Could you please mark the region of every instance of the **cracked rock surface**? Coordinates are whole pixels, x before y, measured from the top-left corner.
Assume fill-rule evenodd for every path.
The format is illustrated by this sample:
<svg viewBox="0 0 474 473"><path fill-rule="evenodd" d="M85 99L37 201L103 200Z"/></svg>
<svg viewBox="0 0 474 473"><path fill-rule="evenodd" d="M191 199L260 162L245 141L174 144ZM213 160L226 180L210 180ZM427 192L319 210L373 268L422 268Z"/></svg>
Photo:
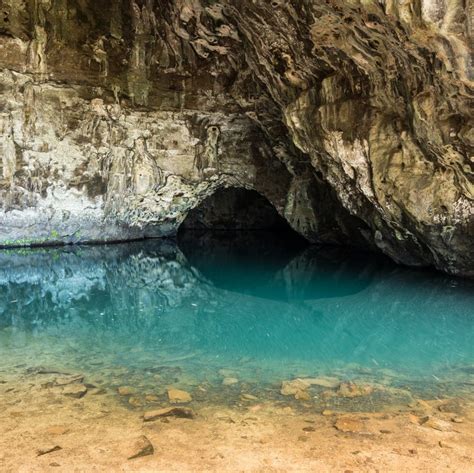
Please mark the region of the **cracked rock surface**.
<svg viewBox="0 0 474 473"><path fill-rule="evenodd" d="M351 244L380 250L398 262L411 265L431 265L451 273L474 277L474 173L472 111L473 96L472 41L473 3L460 0L153 0L0 0L0 244L4 246L70 242L122 240L175 234L189 211L220 189L234 187L254 190L264 196L295 230L313 242Z"/></svg>

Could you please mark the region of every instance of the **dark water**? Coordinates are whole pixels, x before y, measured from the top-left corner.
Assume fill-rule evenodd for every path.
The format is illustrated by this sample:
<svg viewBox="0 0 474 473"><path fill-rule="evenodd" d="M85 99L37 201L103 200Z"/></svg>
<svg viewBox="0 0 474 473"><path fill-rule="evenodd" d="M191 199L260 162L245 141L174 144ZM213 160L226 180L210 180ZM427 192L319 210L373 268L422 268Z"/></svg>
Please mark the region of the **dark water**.
<svg viewBox="0 0 474 473"><path fill-rule="evenodd" d="M282 401L279 389L282 380L303 376L333 376L339 379L403 389L420 396L471 396L474 385L474 282L448 277L438 273L397 267L370 254L354 255L347 251L296 247L292 249L264 234L254 234L246 236L183 237L179 248L171 242L155 241L108 246L0 251L0 373L27 373L39 369L86 373L90 381L108 389L131 384L142 392L162 395L170 384L191 391L197 400L207 398L232 402L242 389ZM234 386L221 386L226 376L239 379Z"/></svg>

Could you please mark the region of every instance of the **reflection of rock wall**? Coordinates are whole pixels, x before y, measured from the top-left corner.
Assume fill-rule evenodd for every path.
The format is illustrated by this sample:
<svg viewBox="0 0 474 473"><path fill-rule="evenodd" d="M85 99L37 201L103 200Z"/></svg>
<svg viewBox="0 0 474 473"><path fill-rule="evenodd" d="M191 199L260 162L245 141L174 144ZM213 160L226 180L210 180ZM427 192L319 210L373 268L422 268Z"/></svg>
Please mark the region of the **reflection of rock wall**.
<svg viewBox="0 0 474 473"><path fill-rule="evenodd" d="M69 249L28 250L0 252L0 315L3 324L16 320L20 323L30 323L37 319L37 306L52 319L63 319L67 312L88 318L113 317L118 314L126 313L144 303L148 308L155 307L157 313L166 309L180 306L186 298L204 297L205 286L201 286L198 277L188 265L175 246L165 242L146 245L137 244ZM97 300L102 297L103 305L89 305L91 299Z"/></svg>
<svg viewBox="0 0 474 473"><path fill-rule="evenodd" d="M471 7L462 1L416 0L412 2L341 0L326 2L279 1L223 0L210 4L201 0L132 0L125 2L62 0L3 1L0 19L0 166L0 244L24 244L57 241L109 240L174 233L188 211L219 188L234 185L254 189L265 195L294 228L313 241L348 242L378 248L401 263L431 264L454 273L472 274L474 229L472 149L473 145L469 90L473 79L469 44Z"/></svg>

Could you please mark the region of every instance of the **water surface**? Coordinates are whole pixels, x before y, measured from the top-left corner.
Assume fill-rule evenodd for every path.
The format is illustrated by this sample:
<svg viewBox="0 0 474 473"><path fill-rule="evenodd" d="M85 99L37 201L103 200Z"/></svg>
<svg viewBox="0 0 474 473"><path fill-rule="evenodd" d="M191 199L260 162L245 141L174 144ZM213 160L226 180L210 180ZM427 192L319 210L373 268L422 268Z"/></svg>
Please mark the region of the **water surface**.
<svg viewBox="0 0 474 473"><path fill-rule="evenodd" d="M383 405L397 391L430 398L449 396L470 397L474 383L474 283L432 272L401 268L371 254L354 254L346 250L291 247L259 234L235 237L183 237L179 247L169 241L151 241L119 245L0 251L0 376L15 373L22 375L42 370L87 374L89 382L113 392L118 386L133 385L142 394L165 396L166 387L173 386L191 391L196 402L237 403L243 391L280 402L290 402L280 394L281 381L298 377L332 376L343 382L367 383L392 389L377 399ZM354 399L345 401L345 408L360 408ZM224 378L237 378L238 383L223 387ZM315 388L314 403L322 402L319 388Z"/></svg>

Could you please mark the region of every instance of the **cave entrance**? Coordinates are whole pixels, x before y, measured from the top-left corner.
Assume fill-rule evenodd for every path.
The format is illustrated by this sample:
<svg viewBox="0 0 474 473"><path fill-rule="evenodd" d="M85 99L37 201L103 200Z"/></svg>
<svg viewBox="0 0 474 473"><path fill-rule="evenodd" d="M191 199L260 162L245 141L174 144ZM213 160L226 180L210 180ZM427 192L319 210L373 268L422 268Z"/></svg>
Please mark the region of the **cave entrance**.
<svg viewBox="0 0 474 473"><path fill-rule="evenodd" d="M213 194L202 201L196 208L192 209L178 230L178 245L189 261L210 279L223 283L222 265L234 268L234 272L227 270L228 282L242 280L237 274L248 274L253 267L253 275L257 274L266 281L276 271L284 267L307 246L306 240L295 232L269 201L256 191L233 187L218 190Z"/></svg>
<svg viewBox="0 0 474 473"><path fill-rule="evenodd" d="M272 204L264 197L256 191L243 188L232 187L219 189L213 194L205 199L195 208L190 211L180 227L180 231L196 230L221 231L260 231L293 232L286 220L280 216Z"/></svg>

